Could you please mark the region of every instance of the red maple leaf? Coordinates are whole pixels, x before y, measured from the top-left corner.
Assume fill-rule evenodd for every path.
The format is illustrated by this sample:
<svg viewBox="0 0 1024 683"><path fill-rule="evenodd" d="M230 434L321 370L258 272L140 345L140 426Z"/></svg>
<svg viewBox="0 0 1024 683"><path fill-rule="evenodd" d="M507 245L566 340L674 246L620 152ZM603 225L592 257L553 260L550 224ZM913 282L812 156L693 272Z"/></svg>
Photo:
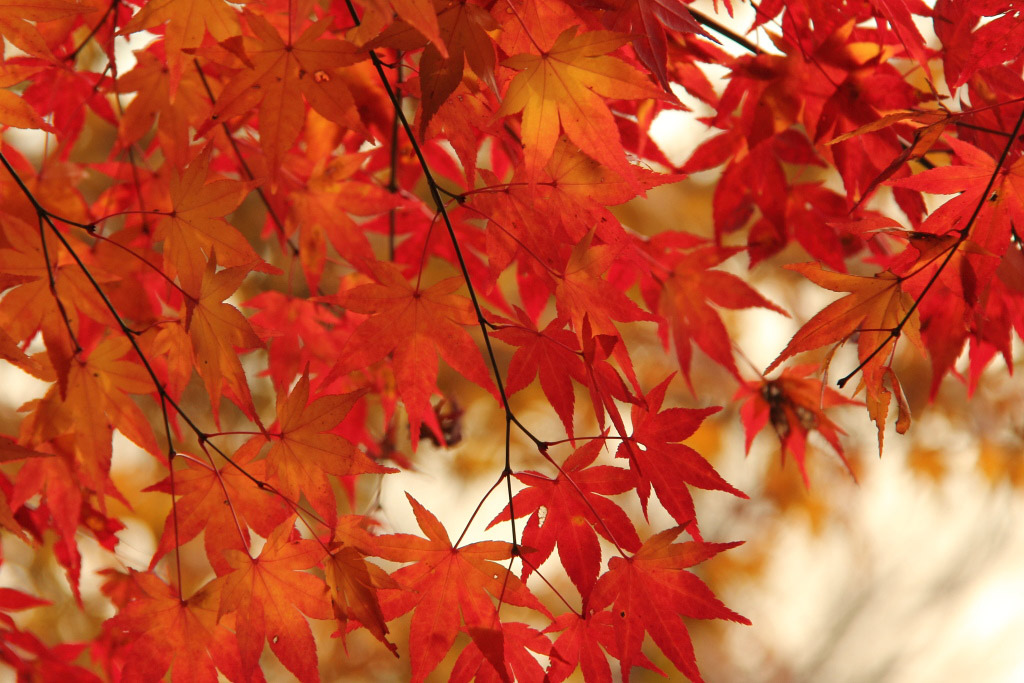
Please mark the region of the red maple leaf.
<svg viewBox="0 0 1024 683"><path fill-rule="evenodd" d="M724 619L750 625L750 621L724 606L703 582L686 569L706 560L722 551L740 545L736 543L671 542L684 530L681 526L666 530L648 539L633 557L611 557L608 572L602 575L594 591L589 609L595 612L610 608L623 681L627 679L633 662L644 661L640 651L646 632L676 667L693 681L701 681L689 633L681 617L704 619Z"/></svg>
<svg viewBox="0 0 1024 683"><path fill-rule="evenodd" d="M745 399L740 411L746 434L746 448L748 452L755 437L769 422L779 437L783 459L787 451L791 453L799 468L805 485L809 485L805 464L806 441L810 431L817 430L834 449L850 470L838 436L844 433L825 413L826 408L842 405L856 405L860 404L823 385L821 380L806 377L815 369L814 365L786 367L778 379L746 382L736 394L736 399Z"/></svg>
<svg viewBox="0 0 1024 683"><path fill-rule="evenodd" d="M593 612L586 610L583 616L571 611L560 615L546 628L544 632L562 632L553 644L551 661L547 673L547 680L558 683L568 678L579 667L586 682L609 683L613 681L612 672L608 662L608 654L617 659L622 659L615 629L616 621L612 613L608 611ZM631 666L639 666L665 675L642 653L636 653Z"/></svg>
<svg viewBox="0 0 1024 683"><path fill-rule="evenodd" d="M376 282L362 285L325 299L355 312L371 314L354 332L340 352L340 359L325 381L329 383L334 377L367 367L393 353L392 363L399 392L408 412L414 444L424 421L441 440L442 433L429 398L436 387L438 354L461 374L496 395L497 391L477 347L464 327L478 323L470 300L454 293L462 284L461 278L449 278L426 288L409 283L396 266L385 261L368 264Z"/></svg>
<svg viewBox="0 0 1024 683"><path fill-rule="evenodd" d="M470 629L471 643L461 652L453 667L449 681L476 681L480 683L495 681L539 681L544 679L544 671L535 655L550 656L552 643L541 631L519 622L501 622L496 629Z"/></svg>
<svg viewBox="0 0 1024 683"><path fill-rule="evenodd" d="M623 438L616 452L616 457L627 458L631 469L638 479L638 492L645 511L651 490L656 492L661 503L678 523L692 525L689 531L698 537L693 501L688 486L725 491L746 499L745 494L726 482L701 455L681 442L693 434L706 417L719 411L718 407L699 409L671 408L661 410L671 376L652 389L645 397L645 405L634 405L631 412L633 429L632 434Z"/></svg>
<svg viewBox="0 0 1024 683"><path fill-rule="evenodd" d="M642 281L642 292L649 308L661 314L665 320L659 322L659 333L667 349L670 330L682 374L689 384L692 355L691 342L696 343L711 359L739 377L732 352L729 334L718 312L709 303L732 310L760 306L787 316L786 312L763 297L741 279L727 272L711 269L740 251L712 246L699 246L689 252L671 250L661 260L665 271L652 269ZM670 246L669 240L680 240L680 235L667 235L663 238L655 237L651 244L661 251Z"/></svg>
<svg viewBox="0 0 1024 683"><path fill-rule="evenodd" d="M559 475L554 480L536 471L517 473L516 478L528 487L513 496L511 505L516 517L530 516L522 536L522 545L533 550L525 555L530 563L523 568L523 579L548 558L557 544L560 560L586 602L595 584L600 570L601 551L597 534L620 547L634 552L640 545L640 540L632 523L621 507L604 497L625 492L636 485L636 480L628 470L609 466L591 466L604 444L604 439L593 439L577 450L561 465ZM493 519L489 526L510 520L509 507Z"/></svg>
<svg viewBox="0 0 1024 683"><path fill-rule="evenodd" d="M509 397L529 385L535 378L539 379L542 390L562 422L571 440L573 436L574 394L571 380L575 380L581 384L586 384L585 372L576 335L565 329L566 320L557 317L540 331L527 314L516 307L517 322L495 318L494 322L506 325L490 333L494 337L518 347L509 364L505 388Z"/></svg>
<svg viewBox="0 0 1024 683"><path fill-rule="evenodd" d="M533 608L546 614L546 610L519 579L498 562L512 558L514 548L509 542L483 541L463 546L453 545L446 531L437 518L406 493L425 538L407 534L392 534L376 538L376 554L386 560L416 563L395 572L392 577L402 587L401 591L382 592L382 609L388 621L414 609L409 639L413 681L421 681L437 666L454 643L461 622L468 628L494 629L498 623L498 615L491 597L507 603Z"/></svg>

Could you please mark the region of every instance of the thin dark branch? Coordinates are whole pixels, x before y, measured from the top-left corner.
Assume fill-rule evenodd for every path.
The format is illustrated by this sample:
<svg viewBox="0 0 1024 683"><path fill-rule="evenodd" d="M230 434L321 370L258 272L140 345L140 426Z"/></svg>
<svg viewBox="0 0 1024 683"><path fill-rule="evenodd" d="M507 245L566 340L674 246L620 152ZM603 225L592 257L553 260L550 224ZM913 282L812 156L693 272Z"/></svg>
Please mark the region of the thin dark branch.
<svg viewBox="0 0 1024 683"><path fill-rule="evenodd" d="M439 186L431 170L428 162L386 74L384 64L372 49L369 54L380 81L384 87L421 168L438 215L442 218L452 243L482 334L501 400L507 417L530 439L539 447L543 442L529 431L515 416L510 406L493 347L493 344L487 329L487 322L469 273L468 268L451 219L440 195ZM353 21L358 25L360 20L351 0L346 0L346 4Z"/></svg>
<svg viewBox="0 0 1024 683"><path fill-rule="evenodd" d="M88 34L74 50L63 58L67 61L73 61L79 53L94 37L112 14L116 7L120 4L120 0L112 0L102 16Z"/></svg>
<svg viewBox="0 0 1024 683"><path fill-rule="evenodd" d="M689 12L697 22L731 41L755 55L760 55L764 53L759 47L744 37L725 27L720 24L706 15L690 7Z"/></svg>
<svg viewBox="0 0 1024 683"><path fill-rule="evenodd" d="M387 189L393 195L399 191L398 177L399 147L398 138L400 131L400 120L397 113L393 116L390 142L389 175ZM388 248L389 260L394 260L395 248L396 225L397 221L396 208L392 207L389 211L388 218ZM396 84L395 93L398 108L402 107L402 97L401 86L403 75L401 51L396 51Z"/></svg>

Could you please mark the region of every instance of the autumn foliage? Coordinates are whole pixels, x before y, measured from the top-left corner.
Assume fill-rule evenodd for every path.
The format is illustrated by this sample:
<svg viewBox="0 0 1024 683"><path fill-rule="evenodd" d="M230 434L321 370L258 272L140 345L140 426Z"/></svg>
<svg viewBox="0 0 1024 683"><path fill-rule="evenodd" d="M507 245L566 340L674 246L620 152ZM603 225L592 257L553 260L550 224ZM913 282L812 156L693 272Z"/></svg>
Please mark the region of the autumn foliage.
<svg viewBox="0 0 1024 683"><path fill-rule="evenodd" d="M1024 77L1024 14L1009 0L760 1L752 25L733 30L731 0L698 9L680 0L265 0L240 5L213 0L0 0L0 126L0 358L43 383L39 395L4 417L0 449L0 524L4 537L52 551L82 609L81 583L102 581L110 616L87 639L59 643L15 617L55 597L0 587L0 659L24 680L257 681L274 658L300 681L317 681L333 628L336 657L372 649L401 658L412 681L424 680L443 663L453 680L608 681L641 668L702 680L689 630L695 619L750 623L699 578L701 564L743 540L707 537L693 490L746 499L688 440L717 412L703 367L714 364L751 442L767 429L807 482L808 439L819 439L847 462L834 408L857 404L877 426L879 452L888 420L903 434L912 424L899 359L908 354L930 361L932 397L950 375L974 389L994 361L1013 367L1013 347L1024 333ZM451 529L409 492L405 503L419 528L396 531L376 498L383 480L415 467L424 447L458 445L472 403L503 416L486 437L490 489L471 495L504 502L493 520L475 512ZM783 266L833 295L765 368L754 368L737 346L731 311L754 308L790 315L740 274ZM710 168L718 170L710 232L625 225L613 208ZM164 501L148 565L85 574L80 545L87 536L116 558L125 517L144 495ZM650 132L659 113L697 109L706 132L682 161L668 158ZM146 453L162 473L144 484L112 476L115 432ZM549 417L533 423L517 397L534 387ZM42 150L9 133L14 128L46 132ZM656 344L673 353L660 367L641 360Z"/></svg>

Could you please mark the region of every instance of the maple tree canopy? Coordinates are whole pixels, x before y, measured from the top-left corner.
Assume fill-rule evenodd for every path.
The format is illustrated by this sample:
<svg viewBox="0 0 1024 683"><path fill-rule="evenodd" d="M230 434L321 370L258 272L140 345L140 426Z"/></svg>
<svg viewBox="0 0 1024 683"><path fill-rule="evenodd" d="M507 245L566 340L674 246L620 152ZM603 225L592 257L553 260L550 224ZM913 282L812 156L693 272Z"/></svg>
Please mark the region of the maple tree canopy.
<svg viewBox="0 0 1024 683"><path fill-rule="evenodd" d="M742 422L748 447L769 424L808 487L812 440L850 467L835 409L854 404L874 422L880 453L887 424L907 433L915 390L901 369L907 356L930 362L932 399L947 376L975 390L996 361L1012 369L1024 325L1024 9L1012 0L763 0L747 7L754 22L738 27L733 0L695 7L683 0L83 0L0 0L0 360L39 381L42 391L3 417L0 441L0 534L55 558L80 611L94 615L93 630L62 643L15 616L59 597L0 587L0 659L24 680L251 681L278 665L302 682L318 681L328 658L396 656L411 680L562 681L579 670L587 681L627 680L634 666L701 681L691 630L698 619L750 623L716 596L700 566L743 540L712 537L694 490L744 503L747 494L721 475L695 437L711 423ZM489 488L454 529L410 492L401 504L417 528L393 529L379 489L433 446L454 448L487 409L501 417L471 440ZM627 220L623 204L716 168L709 224L656 229ZM734 312L749 309L798 320L796 333L767 368L755 368L739 346ZM758 291L754 274L771 271L834 295L806 317ZM693 111L705 131L681 159L669 158L650 133L658 115ZM137 513L153 528L153 551L130 567L118 560L126 518ZM115 431L145 454L150 479L118 471ZM86 539L111 559L102 576L103 609L82 592L98 578L82 559Z"/></svg>

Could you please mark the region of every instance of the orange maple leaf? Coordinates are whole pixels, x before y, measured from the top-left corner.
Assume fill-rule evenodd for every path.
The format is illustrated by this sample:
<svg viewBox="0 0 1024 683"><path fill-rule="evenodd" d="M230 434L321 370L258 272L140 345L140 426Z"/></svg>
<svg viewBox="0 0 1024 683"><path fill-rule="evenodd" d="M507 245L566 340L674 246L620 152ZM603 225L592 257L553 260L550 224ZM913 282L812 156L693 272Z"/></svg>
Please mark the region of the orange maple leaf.
<svg viewBox="0 0 1024 683"><path fill-rule="evenodd" d="M381 568L365 559L369 549L375 545L373 538L360 526L366 518L350 515L341 519L335 531L335 539L330 546L330 554L324 564L325 577L334 613L339 625L339 634L343 640L352 620L364 627L379 640L397 657L397 647L386 638L389 632L379 601L379 591L383 589L400 589L399 585Z"/></svg>
<svg viewBox="0 0 1024 683"><path fill-rule="evenodd" d="M429 398L435 389L438 371L437 354L441 355L449 365L465 377L498 395L479 350L463 326L477 324L476 316L469 298L452 293L464 282L458 277L449 278L425 289L409 283L394 264L386 262L367 264L377 283L366 284L325 299L359 313L372 314L354 332L341 351L341 358L324 383L339 375L367 367L393 352L393 365L398 392L408 411L414 444L424 421L443 440L442 432Z"/></svg>
<svg viewBox="0 0 1024 683"><path fill-rule="evenodd" d="M32 105L8 89L22 82L31 78L41 71L43 67L36 65L19 65L7 63L0 65L0 124L17 128L34 129L40 129L56 134L57 130L42 118ZM0 29L4 18L0 14Z"/></svg>
<svg viewBox="0 0 1024 683"><path fill-rule="evenodd" d="M888 271L867 278L828 271L816 263L788 264L789 269L797 271L820 286L833 291L850 293L819 312L803 325L780 354L764 372L769 373L783 361L797 353L844 341L856 333L863 382L866 387L868 409L878 428L879 451L882 449L885 422L891 393L883 384L888 377L901 406L901 419L897 427L901 434L909 427L909 414L904 412L900 386L890 367L890 357L901 334L905 333L918 348L923 348L920 336L920 323L913 300L902 288L903 279Z"/></svg>
<svg viewBox="0 0 1024 683"><path fill-rule="evenodd" d="M112 324L109 311L81 268L55 238L12 215L5 215L1 232L6 239L4 248L0 248L0 285L13 288L6 292L0 302L0 326L14 342L28 341L41 329L49 359L57 376L61 394L66 393L68 376L77 345L71 338L80 328L80 313L96 321ZM85 256L84 261L95 279L106 281L111 277L92 263L87 247L69 235L63 237L76 253ZM46 236L46 245L41 241L40 236ZM7 355L16 355L8 347Z"/></svg>
<svg viewBox="0 0 1024 683"><path fill-rule="evenodd" d="M305 184L291 193L291 211L285 224L289 235L299 232L300 258L311 291L317 291L327 257L327 241L333 246L337 254L358 268L364 262L374 260L374 255L364 228L352 219L350 215L371 216L393 209L398 205L397 196L379 185L359 180L356 174L367 157L365 153L342 155L328 161L319 161Z"/></svg>
<svg viewBox="0 0 1024 683"><path fill-rule="evenodd" d="M49 22L75 15L97 11L93 7L63 0L0 0L0 38L5 39L13 45L31 55L45 59L54 60L53 55L35 24L39 22ZM3 41L0 39L0 63L4 55Z"/></svg>
<svg viewBox="0 0 1024 683"><path fill-rule="evenodd" d="M629 99L659 98L663 95L644 74L622 61L606 54L629 42L630 37L607 31L591 31L577 36L575 27L562 32L550 47L534 44L537 54L518 54L504 61L503 65L520 71L511 82L496 116L506 116L523 111L522 136L525 172L531 176L542 169L553 154L561 130L584 152L629 180L633 178L632 169L627 160L613 116L602 98Z"/></svg>
<svg viewBox="0 0 1024 683"><path fill-rule="evenodd" d="M452 3L438 14L430 16L438 27L442 41L430 37L423 28L411 26L411 21L397 21L366 47L388 46L407 51L423 48L419 66L421 98L420 102L421 114L416 118L421 135L425 132L431 119L448 100L463 80L464 67L467 62L479 78L493 90L498 91L494 80L495 50L487 32L497 28L498 24L487 10L470 3Z"/></svg>
<svg viewBox="0 0 1024 683"><path fill-rule="evenodd" d="M210 108L208 96L197 71L189 70L182 74L175 91L171 87L171 76L166 63L148 51L135 51L137 62L134 68L117 79L117 88L120 93L137 92L135 96L127 106L118 124L119 141L122 146L128 147L150 132L155 121L157 125L157 138L161 150L174 168L185 168L189 158L190 127L197 127L202 123Z"/></svg>
<svg viewBox="0 0 1024 683"><path fill-rule="evenodd" d="M393 21L395 15L412 27L436 48L443 57L448 58L448 52L440 33L438 17L432 0L367 0L361 3L365 12L358 25L349 31L348 37L355 42L361 44L378 36L383 28Z"/></svg>
<svg viewBox="0 0 1024 683"><path fill-rule="evenodd" d="M224 216L236 209L250 188L243 182L225 179L207 182L212 149L208 145L185 169L181 176L174 172L170 178L168 205L163 207L164 216L157 225L155 237L164 241L165 267L171 277L177 275L184 291L193 291L198 287L211 255L215 250L220 264L229 267L255 263L261 261L251 246L237 229L224 220Z"/></svg>
<svg viewBox="0 0 1024 683"><path fill-rule="evenodd" d="M278 527L269 537L259 556L254 558L245 552L233 549L224 550L225 558L233 571L214 580L207 588L213 594L219 593L219 617L234 613L243 674L248 677L257 671L259 658L266 640L281 663L301 681L319 681L316 647L310 627L303 614L316 619L330 619L332 615L327 598L327 589L322 579L303 571L318 564L326 554L324 547L315 540L293 538L294 518Z"/></svg>
<svg viewBox="0 0 1024 683"><path fill-rule="evenodd" d="M128 35L166 23L165 36L165 51L169 73L169 95L173 99L187 59L191 62L191 56L183 51L199 48L207 31L217 40L222 41L240 34L237 9L223 0L154 0L143 4L141 8L121 30L120 35Z"/></svg>
<svg viewBox="0 0 1024 683"><path fill-rule="evenodd" d="M186 324L195 352L198 372L203 379L210 397L215 421L219 421L219 404L223 386L226 385L242 410L254 420L256 415L246 377L236 349L253 349L261 344L248 321L238 309L223 301L236 291L250 270L249 266L238 266L218 271L215 256L206 265L205 273L195 289L183 288L193 299L192 305L187 307Z"/></svg>
<svg viewBox="0 0 1024 683"><path fill-rule="evenodd" d="M376 464L346 439L329 431L337 426L364 392L358 391L343 395L325 395L309 401L310 386L308 374L304 373L290 394L278 394L276 410L278 422L277 431L271 430L274 440L266 456L267 474L283 495L296 502L304 494L324 520L332 523L336 516L337 503L327 475L343 476L370 473L384 473L397 471Z"/></svg>
<svg viewBox="0 0 1024 683"><path fill-rule="evenodd" d="M262 438L255 437L239 447L231 457L232 465L225 465L218 470L190 456L179 453L175 463L183 460L186 466L175 470L173 491L178 497L174 504L177 508L168 513L161 538L150 564L151 570L163 556L177 545L183 545L204 531L204 546L211 565L219 575L232 570L221 552L229 548L244 550L250 538L249 528L266 537L289 516L289 511L279 496L256 486L250 477L260 480L265 476L265 460L253 461L264 443ZM143 490L171 493L170 477Z"/></svg>
<svg viewBox="0 0 1024 683"><path fill-rule="evenodd" d="M128 394L145 394L154 391L153 382L143 366L124 357L133 349L124 336L115 335L104 338L86 357L76 356L70 367L65 405L75 425L75 450L79 455L84 483L96 490L102 490L110 467L112 429L116 428L133 442L151 453L158 453L158 447L150 425L145 416Z"/></svg>

